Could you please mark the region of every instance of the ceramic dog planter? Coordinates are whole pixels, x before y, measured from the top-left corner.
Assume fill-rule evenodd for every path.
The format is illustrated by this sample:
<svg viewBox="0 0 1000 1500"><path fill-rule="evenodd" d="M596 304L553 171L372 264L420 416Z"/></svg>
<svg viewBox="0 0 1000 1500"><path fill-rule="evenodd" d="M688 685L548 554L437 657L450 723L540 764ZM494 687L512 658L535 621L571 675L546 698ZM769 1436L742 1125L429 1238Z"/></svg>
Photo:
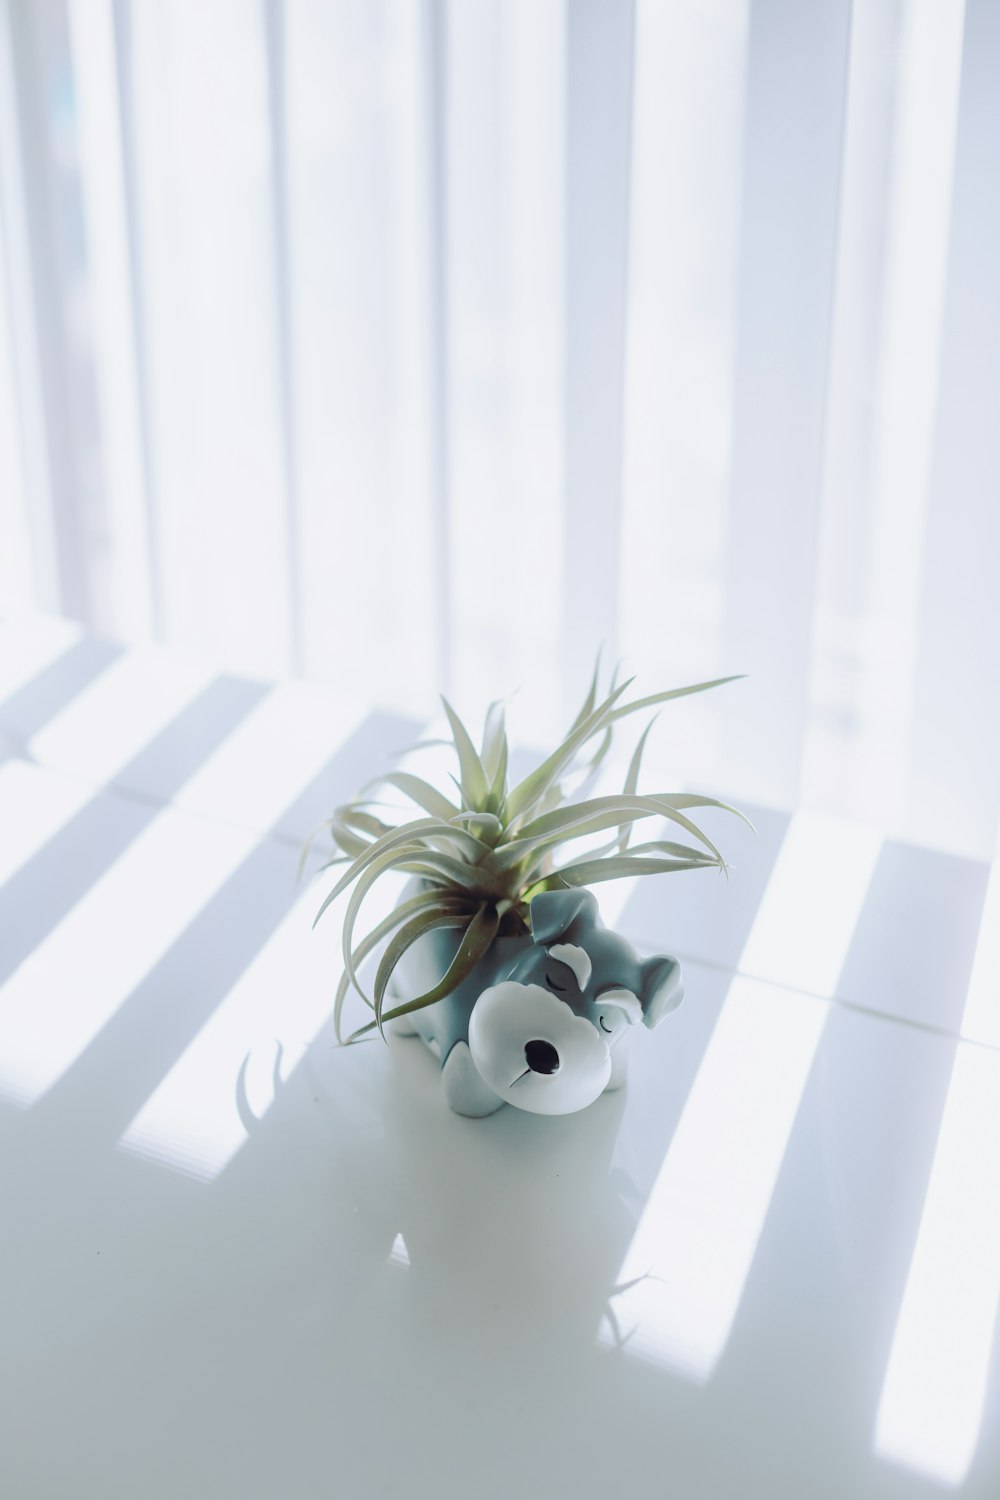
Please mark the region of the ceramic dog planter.
<svg viewBox="0 0 1000 1500"><path fill-rule="evenodd" d="M466 979L444 999L396 1020L397 1033L419 1035L440 1061L443 1089L449 1106L460 1115L486 1117L507 1104L534 1114L570 1114L591 1104L602 1092L622 1086L627 1069L626 1035L637 1023L651 1028L682 1001L683 991L678 960L667 956L641 961L623 938L603 926L594 895L583 889L540 892L530 904L530 933L498 938ZM409 948L395 971L393 988L399 1000L426 992L439 982L453 960L460 939L448 929L427 933Z"/></svg>
<svg viewBox="0 0 1000 1500"><path fill-rule="evenodd" d="M332 1003L335 1035L347 1045L393 1024L422 1038L439 1058L446 1101L459 1114L484 1117L506 1104L539 1115L577 1112L625 1079L625 1037L633 1025L652 1027L682 999L679 965L672 956L640 960L625 940L602 925L590 884L702 869L727 870L722 854L690 815L694 809L712 808L744 817L716 799L691 792L638 793L638 781L650 720L632 752L621 791L592 797L585 794L607 754L619 719L734 679L694 684L623 702L631 681L616 685L599 701L597 668L586 698L562 742L518 783L508 785L509 749L501 703L490 705L479 749L450 705L443 699L458 769L447 791L406 769L385 771L328 820L336 864L347 864L320 907L316 920L341 896L345 900L341 946L345 963ZM415 876L393 909L362 937L356 931L366 897L383 879ZM369 1004L369 1018L345 1038L340 1029L345 1003L353 990ZM401 794L413 805L397 822L385 821L386 798ZM633 841L637 826L652 819L658 825L649 841ZM364 965L376 962L370 995Z"/></svg>

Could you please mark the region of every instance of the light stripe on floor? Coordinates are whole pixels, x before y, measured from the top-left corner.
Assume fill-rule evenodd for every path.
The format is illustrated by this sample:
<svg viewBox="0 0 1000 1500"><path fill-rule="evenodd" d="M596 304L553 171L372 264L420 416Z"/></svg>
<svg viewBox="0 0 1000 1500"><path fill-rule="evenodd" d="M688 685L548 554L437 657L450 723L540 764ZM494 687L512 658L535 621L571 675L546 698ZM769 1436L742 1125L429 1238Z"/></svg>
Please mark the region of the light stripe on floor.
<svg viewBox="0 0 1000 1500"><path fill-rule="evenodd" d="M789 825L737 968L743 973L822 997L833 997L871 880L882 841L876 830L808 810L796 812Z"/></svg>
<svg viewBox="0 0 1000 1500"><path fill-rule="evenodd" d="M350 892L337 899L313 933L311 925L324 894L333 882L332 875L308 888L130 1124L120 1142L124 1148L208 1181L225 1167L249 1137L237 1092L244 1087L246 1108L260 1120L274 1102L274 1065L281 1047L281 1077L286 1079L322 1026L330 1020L334 991L341 969L340 932ZM378 882L365 902L359 935L374 926L395 904L406 877L387 876ZM432 780L447 794L447 774L454 756L445 747L435 746L400 762ZM355 996L345 1020L345 1031L361 1023L369 1015Z"/></svg>
<svg viewBox="0 0 1000 1500"><path fill-rule="evenodd" d="M125 1131L121 1143L125 1148L206 1180L217 1175L248 1138L238 1096L242 1069L246 1105L255 1117L261 1118L274 1100L274 1065L282 1048L281 1076L285 1078L330 1014L337 956L335 927L313 934L309 931L321 897L311 888L301 897Z"/></svg>
<svg viewBox="0 0 1000 1500"><path fill-rule="evenodd" d="M25 761L13 760L0 765L0 828L3 832L0 842L0 887L82 808L91 795L90 787L52 775Z"/></svg>
<svg viewBox="0 0 1000 1500"><path fill-rule="evenodd" d="M106 783L205 689L214 674L207 668L157 646L143 645L133 648L111 664L32 739L27 749L38 763L98 785Z"/></svg>
<svg viewBox="0 0 1000 1500"><path fill-rule="evenodd" d="M979 1441L1000 1297L1000 1053L964 1042L958 1045L918 1235L900 1309L878 1411L875 1444L878 1454L940 1482L958 1487L969 1471Z"/></svg>
<svg viewBox="0 0 1000 1500"><path fill-rule="evenodd" d="M733 979L617 1280L624 1290L614 1299L614 1312L628 1348L638 1356L672 1367L701 1382L708 1379L726 1348L829 1010L827 1001L739 974ZM859 829L848 853L839 830L805 815L801 830L791 823L746 945L767 967L780 966L780 955L770 946L794 919L810 922L800 895L805 886L829 925L810 969L808 951L797 947L795 971L832 993L872 876L880 843ZM602 1324L601 1342L614 1341Z"/></svg>
<svg viewBox="0 0 1000 1500"><path fill-rule="evenodd" d="M246 857L258 839L257 831L165 808L75 905L0 990L0 1091L22 1104L30 1104L52 1087L199 911ZM254 809L264 824L275 821L334 754L355 726L340 717L334 702L322 712L312 705L307 713L284 712L297 698L277 689L231 733L206 764L201 788L230 789L227 813L249 814L240 797L254 793Z"/></svg>
<svg viewBox="0 0 1000 1500"><path fill-rule="evenodd" d="M238 765L225 753L225 747L212 755L174 798L174 806L262 831L273 826L290 803L289 786L300 790L318 774L338 744L342 743L366 716L362 703L292 681L275 686L248 715L240 731L242 750Z"/></svg>
<svg viewBox="0 0 1000 1500"><path fill-rule="evenodd" d="M969 1471L979 1442L1000 1298L1000 1051L996 1050L1000 1012L1000 865L995 862L988 885L961 1026L962 1034L980 1042L960 1041L957 1045L918 1233L905 1286L880 1399L875 1436L876 1452L937 1481L958 1486Z"/></svg>
<svg viewBox="0 0 1000 1500"><path fill-rule="evenodd" d="M0 700L12 695L36 676L79 640L82 631L77 624L59 619L41 617L24 623L9 622L0 624Z"/></svg>
<svg viewBox="0 0 1000 1500"><path fill-rule="evenodd" d="M203 821L168 809L159 814L0 989L0 1090L21 1105L33 1102L57 1081L256 842L253 833Z"/></svg>

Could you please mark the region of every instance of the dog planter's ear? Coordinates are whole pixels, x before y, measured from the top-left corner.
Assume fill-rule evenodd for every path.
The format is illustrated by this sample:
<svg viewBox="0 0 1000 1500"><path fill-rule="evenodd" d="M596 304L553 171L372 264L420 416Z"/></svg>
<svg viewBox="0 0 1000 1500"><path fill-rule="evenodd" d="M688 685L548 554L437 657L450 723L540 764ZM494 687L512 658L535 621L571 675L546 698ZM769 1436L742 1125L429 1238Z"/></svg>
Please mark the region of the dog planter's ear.
<svg viewBox="0 0 1000 1500"><path fill-rule="evenodd" d="M639 997L644 1024L651 1029L659 1023L665 1015L679 1006L684 995L679 962L672 957L662 956L647 960L641 967L642 983Z"/></svg>
<svg viewBox="0 0 1000 1500"><path fill-rule="evenodd" d="M561 938L581 915L591 926L596 925L598 918L598 905L596 899L590 891L584 888L573 888L538 893L530 902L530 920L532 935L538 943L549 943Z"/></svg>

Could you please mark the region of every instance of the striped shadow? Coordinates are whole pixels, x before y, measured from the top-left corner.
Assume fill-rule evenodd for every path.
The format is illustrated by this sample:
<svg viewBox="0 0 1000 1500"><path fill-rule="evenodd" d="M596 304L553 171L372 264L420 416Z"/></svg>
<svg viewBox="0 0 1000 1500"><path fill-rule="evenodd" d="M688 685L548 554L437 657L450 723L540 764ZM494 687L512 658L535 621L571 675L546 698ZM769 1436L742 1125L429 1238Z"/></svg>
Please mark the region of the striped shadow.
<svg viewBox="0 0 1000 1500"><path fill-rule="evenodd" d="M162 811L137 844L109 872L104 883L53 952L40 952L34 972L15 997L21 1029L23 1076L11 1088L29 1103L46 1094L44 1115L77 1136L85 1129L87 1142L115 1140L257 954L295 901L297 852L282 839L260 838L256 831L169 808ZM413 727L392 715L373 713L330 753L329 740L319 765L300 762L295 776L270 760L257 769L282 790L276 825L304 798L325 797L327 805L351 793L381 750L396 745ZM215 756L218 771L229 770L234 787L247 780L257 742L250 718ZM70 1002L53 993L53 970L67 975L76 955L91 957L77 996ZM290 732L292 759L302 743ZM0 1025L4 1025L4 994L0 991ZM285 988L281 998L295 1003Z"/></svg>
<svg viewBox="0 0 1000 1500"><path fill-rule="evenodd" d="M803 812L792 819L743 950L758 972L774 972L777 984L739 974L734 977L620 1271L612 1308L631 1354L703 1383L711 1377L729 1340L827 1018L828 1005L868 891L881 843L875 834ZM794 978L806 994L788 987Z"/></svg>
<svg viewBox="0 0 1000 1500"><path fill-rule="evenodd" d="M1000 1293L1000 934L1000 864L993 865L963 1011L958 1023L964 1037L956 1047L919 1227L898 1314L881 1393L875 1429L876 1453L941 1485L962 1485L976 1458L989 1409L988 1394L997 1374L995 1351Z"/></svg>
<svg viewBox="0 0 1000 1500"><path fill-rule="evenodd" d="M81 627L73 622L44 616L27 621L0 621L0 715L3 702L41 673L81 639Z"/></svg>
<svg viewBox="0 0 1000 1500"><path fill-rule="evenodd" d="M121 647L87 636L72 644L11 691L0 704L0 744L5 742L14 753L22 753L29 741L122 654Z"/></svg>
<svg viewBox="0 0 1000 1500"><path fill-rule="evenodd" d="M239 1152L274 1102L277 1093L331 1015L333 988L341 970L340 925L350 892L339 897L315 932L310 930L322 893L312 888L302 893L263 942L188 1046L128 1125L119 1145L130 1151L205 1181L213 1180ZM403 741L402 725L389 732L389 725L370 746L359 740L356 766L339 766L341 784L336 795L346 794L370 777L378 765L379 752L397 749ZM406 877L380 880L364 904L364 929L369 930L392 906ZM444 788L451 762L448 750L436 747L411 758L409 763ZM302 817L317 791L311 787L277 826ZM323 786L328 809L334 785ZM309 808L309 822L315 822L316 805ZM431 725L425 733L433 738L439 726Z"/></svg>
<svg viewBox="0 0 1000 1500"><path fill-rule="evenodd" d="M110 787L98 792L73 812L71 798L68 820L14 872L0 889L0 984L4 984L157 817L158 805L114 794L121 783L155 778L164 798L179 789L244 719L265 691L260 686L231 678L221 678L210 685L118 773ZM29 849L32 832L30 828L20 835ZM61 782L57 795L67 796Z"/></svg>
<svg viewBox="0 0 1000 1500"><path fill-rule="evenodd" d="M113 781L135 763L137 757L200 696L218 674L206 666L154 644L139 644L118 657L27 742L28 757L40 764L97 787ZM167 797L177 784L173 779L166 788L149 787L152 796ZM264 688L246 688L259 697Z"/></svg>

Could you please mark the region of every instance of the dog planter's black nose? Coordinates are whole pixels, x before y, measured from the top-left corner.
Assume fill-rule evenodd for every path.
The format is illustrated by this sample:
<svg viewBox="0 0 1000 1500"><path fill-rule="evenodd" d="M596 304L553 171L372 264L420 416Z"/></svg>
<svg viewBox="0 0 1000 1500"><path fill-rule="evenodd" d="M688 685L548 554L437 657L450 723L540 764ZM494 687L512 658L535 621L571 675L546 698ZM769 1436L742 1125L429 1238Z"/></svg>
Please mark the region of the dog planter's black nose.
<svg viewBox="0 0 1000 1500"><path fill-rule="evenodd" d="M532 1071L540 1074L549 1075L555 1072L559 1068L560 1062L559 1055L555 1047L547 1041L540 1039L534 1039L527 1042L524 1049L525 1060Z"/></svg>

